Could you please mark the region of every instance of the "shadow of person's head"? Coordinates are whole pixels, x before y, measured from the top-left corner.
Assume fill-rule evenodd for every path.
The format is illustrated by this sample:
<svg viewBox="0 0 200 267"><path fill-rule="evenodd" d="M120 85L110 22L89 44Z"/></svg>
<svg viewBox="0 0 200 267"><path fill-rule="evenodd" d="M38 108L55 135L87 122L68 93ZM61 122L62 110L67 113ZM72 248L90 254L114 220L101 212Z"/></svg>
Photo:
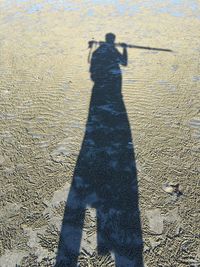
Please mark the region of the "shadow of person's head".
<svg viewBox="0 0 200 267"><path fill-rule="evenodd" d="M105 36L105 39L106 43L111 44L109 45L113 45L115 41L116 37L115 34L111 33L107 33Z"/></svg>

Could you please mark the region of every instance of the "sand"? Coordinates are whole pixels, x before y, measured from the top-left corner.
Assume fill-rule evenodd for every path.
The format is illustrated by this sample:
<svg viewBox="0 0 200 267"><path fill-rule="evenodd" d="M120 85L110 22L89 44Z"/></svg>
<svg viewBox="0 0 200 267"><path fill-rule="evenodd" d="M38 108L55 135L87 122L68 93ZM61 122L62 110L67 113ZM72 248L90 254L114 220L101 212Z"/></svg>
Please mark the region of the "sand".
<svg viewBox="0 0 200 267"><path fill-rule="evenodd" d="M127 67L122 67L123 77L122 93L128 116L133 142L137 171L140 215L143 244L143 258L145 267L172 267L200 266L200 260L198 206L199 141L200 135L199 99L200 79L199 59L200 13L200 4L196 1L133 1L82 1L8 1L2 0L0 4L0 169L1 202L0 223L1 228L0 263L2 267L54 266L57 253L64 210L74 171L84 136L93 82L90 80L87 48L89 39L104 40L105 33L112 32L116 34L116 41L130 44L171 49L173 53L134 49L128 49L129 63ZM87 213L85 218L79 258L80 266L115 266L112 252L108 255L98 255L96 236L96 212L94 207L87 207ZM165 182L179 183L182 196L170 195L162 189ZM122 259L120 267L135 266L133 260L124 264Z"/></svg>

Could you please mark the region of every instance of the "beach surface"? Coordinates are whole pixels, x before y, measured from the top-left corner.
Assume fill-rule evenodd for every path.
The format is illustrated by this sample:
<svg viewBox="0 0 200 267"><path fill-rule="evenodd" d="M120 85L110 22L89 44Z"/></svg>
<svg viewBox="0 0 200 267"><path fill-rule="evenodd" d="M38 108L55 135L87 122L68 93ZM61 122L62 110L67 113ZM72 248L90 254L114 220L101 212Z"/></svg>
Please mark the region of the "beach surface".
<svg viewBox="0 0 200 267"><path fill-rule="evenodd" d="M122 1L118 0L108 1L95 0L79 1L33 0L35 1L3 0L0 3L0 192L0 267L7 267L48 267L55 266L65 207L77 161L84 137L93 85L90 77L88 59L88 40L104 41L106 33L113 32L116 36L116 42L173 50L169 52L129 48L128 53L128 67L122 67L122 93L130 126L137 170L138 195L143 245L143 263L145 267L200 267L199 228L199 186L200 94L200 5L199 1L161 1L157 0L147 1ZM112 253L104 255L98 254L96 212L94 206L87 206L78 261L80 267L115 266L115 259ZM179 184L180 194L167 192L171 185ZM126 262L122 258L120 267L137 267L134 261ZM71 266L66 263L62 267Z"/></svg>

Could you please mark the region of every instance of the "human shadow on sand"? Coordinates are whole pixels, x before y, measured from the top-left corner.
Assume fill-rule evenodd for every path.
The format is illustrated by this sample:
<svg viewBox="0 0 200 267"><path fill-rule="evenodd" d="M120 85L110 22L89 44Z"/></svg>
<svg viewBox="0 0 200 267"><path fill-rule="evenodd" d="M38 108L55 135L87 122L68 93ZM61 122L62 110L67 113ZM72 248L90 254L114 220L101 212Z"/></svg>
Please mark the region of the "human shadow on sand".
<svg viewBox="0 0 200 267"><path fill-rule="evenodd" d="M92 56L90 70L91 78L94 82L91 98L88 117L85 134L77 161L69 194L67 199L61 231L55 267L56 266L74 267L78 265L78 257L80 253L80 247L86 210L89 207L96 209L97 235L97 247L98 255L108 255L112 254L115 260L115 266L120 267L143 267L143 259L142 255L143 245L140 218L140 213L138 203L138 190L137 175L132 136L125 106L122 95L122 74L119 65L127 66L127 52L126 45L122 43L123 51L121 54L114 46L115 35L111 34L106 34L106 42L94 51ZM101 266L97 264L93 266Z"/></svg>

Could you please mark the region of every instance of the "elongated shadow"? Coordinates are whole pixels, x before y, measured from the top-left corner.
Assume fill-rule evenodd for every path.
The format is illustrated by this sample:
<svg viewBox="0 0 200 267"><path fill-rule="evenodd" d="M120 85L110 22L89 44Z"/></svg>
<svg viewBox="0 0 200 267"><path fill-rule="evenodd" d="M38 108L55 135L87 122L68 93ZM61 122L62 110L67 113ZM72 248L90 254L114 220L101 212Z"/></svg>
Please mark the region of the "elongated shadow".
<svg viewBox="0 0 200 267"><path fill-rule="evenodd" d="M73 179L70 191L68 196L61 230L56 262L56 266L68 266L73 267L77 266L78 257L80 252L80 246L86 209L89 206L96 209L97 219L97 246L99 255L106 255L112 252L115 258L115 265L118 267L143 267L143 262L142 251L143 247L141 226L140 221L140 214L138 204L138 192L137 175L133 144L128 118L121 91L122 87L122 75L118 64L127 65L127 53L125 47L122 55L113 47L112 49L100 46L93 54L90 71L94 84L92 91L88 117L85 134L79 156L75 167ZM116 64L113 64L115 58L117 58Z"/></svg>

